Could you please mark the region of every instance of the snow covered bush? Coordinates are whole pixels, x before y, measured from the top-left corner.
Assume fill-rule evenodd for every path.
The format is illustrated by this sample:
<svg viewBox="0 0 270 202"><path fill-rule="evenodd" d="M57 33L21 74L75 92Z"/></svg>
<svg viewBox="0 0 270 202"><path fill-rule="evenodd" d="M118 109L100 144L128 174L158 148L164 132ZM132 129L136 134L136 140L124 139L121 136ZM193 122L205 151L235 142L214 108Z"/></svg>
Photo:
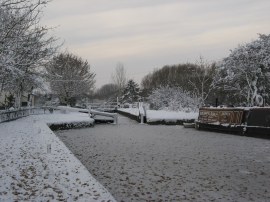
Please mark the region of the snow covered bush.
<svg viewBox="0 0 270 202"><path fill-rule="evenodd" d="M249 43L243 45L239 45L238 48L231 51L230 55L223 60L220 66L219 73L216 82L217 86L227 93L231 98L236 99L237 104L244 105L248 106L263 105L264 99L269 105L270 85L269 81L270 77L270 35L264 35L260 34L258 39Z"/></svg>
<svg viewBox="0 0 270 202"><path fill-rule="evenodd" d="M148 100L151 104L154 109L162 110L175 111L195 112L199 110L198 109L200 105L200 100L198 97L191 93L183 90L182 88L178 87L174 87L164 86L166 87L161 87L156 89L152 91L151 95L148 98Z"/></svg>

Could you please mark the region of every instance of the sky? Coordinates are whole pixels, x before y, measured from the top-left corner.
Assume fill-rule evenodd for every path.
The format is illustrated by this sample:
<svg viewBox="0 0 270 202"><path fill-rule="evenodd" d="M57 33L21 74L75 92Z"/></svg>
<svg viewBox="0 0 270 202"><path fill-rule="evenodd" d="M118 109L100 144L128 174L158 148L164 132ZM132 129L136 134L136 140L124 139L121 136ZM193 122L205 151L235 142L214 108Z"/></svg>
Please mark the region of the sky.
<svg viewBox="0 0 270 202"><path fill-rule="evenodd" d="M155 69L168 65L198 61L201 55L208 62L218 61L229 55L230 51L240 44L247 43L258 38L258 33L270 34L270 0L264 0L75 0L53 0L43 10L43 17L41 23L55 29L50 33L64 41L63 49L75 54L85 59L90 63L92 71L96 73L96 87L98 88L105 84L112 82L111 76L119 62L123 64L126 70L128 78L140 83L142 78Z"/></svg>

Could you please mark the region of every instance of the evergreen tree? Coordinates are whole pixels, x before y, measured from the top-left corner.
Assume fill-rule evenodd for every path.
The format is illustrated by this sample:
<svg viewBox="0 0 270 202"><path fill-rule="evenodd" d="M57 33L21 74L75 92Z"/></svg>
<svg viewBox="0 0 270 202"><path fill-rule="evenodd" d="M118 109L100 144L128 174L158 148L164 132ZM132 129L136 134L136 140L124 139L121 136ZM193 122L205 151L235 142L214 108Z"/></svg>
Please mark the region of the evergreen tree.
<svg viewBox="0 0 270 202"><path fill-rule="evenodd" d="M140 100L140 90L139 86L136 82L131 79L131 80L128 81L126 87L124 89L122 99L121 97L122 102L125 102L132 103Z"/></svg>

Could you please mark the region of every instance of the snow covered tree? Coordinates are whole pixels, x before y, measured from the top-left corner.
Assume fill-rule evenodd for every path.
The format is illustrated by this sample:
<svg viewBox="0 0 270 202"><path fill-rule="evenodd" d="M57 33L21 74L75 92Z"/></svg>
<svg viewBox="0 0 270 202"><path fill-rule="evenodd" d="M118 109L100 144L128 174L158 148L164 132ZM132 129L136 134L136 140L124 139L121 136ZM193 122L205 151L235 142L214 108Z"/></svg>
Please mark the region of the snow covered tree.
<svg viewBox="0 0 270 202"><path fill-rule="evenodd" d="M237 104L241 104L249 106L253 106L257 105L262 106L264 103L264 99L269 105L270 85L269 81L270 77L270 35L259 34L259 38L249 43L243 45L239 45L236 49L232 50L229 56L224 59L221 63L218 76L215 81L218 87L222 89L232 97L237 97Z"/></svg>
<svg viewBox="0 0 270 202"><path fill-rule="evenodd" d="M59 96L60 101L62 104L75 105L76 99L89 96L92 94L95 82L94 77L95 79L95 74L90 70L90 66L87 61L79 57L69 53L62 53L53 58L51 62L47 66L48 78L50 82L51 90Z"/></svg>
<svg viewBox="0 0 270 202"><path fill-rule="evenodd" d="M20 108L20 100L22 92L28 92L30 93L33 88L42 85L41 73L41 69L51 56L56 52L57 46L53 45L56 40L55 38L48 36L48 28L39 26L41 8L49 2L45 0L42 1L38 0L29 1L31 0L5 0L0 2L0 95L3 91L10 92L16 96L16 106Z"/></svg>
<svg viewBox="0 0 270 202"><path fill-rule="evenodd" d="M126 102L131 103L139 101L141 97L140 96L140 90L139 86L136 82L131 79L131 80L128 81L125 88L124 87L123 96L122 95L121 100L123 103Z"/></svg>
<svg viewBox="0 0 270 202"><path fill-rule="evenodd" d="M200 104L200 100L196 95L184 90L183 89L179 87L174 87L164 86L158 88L154 90L148 98L148 100L151 104L151 106L155 109L161 110L176 111L182 111L189 112L193 111L194 112L198 111L198 109Z"/></svg>

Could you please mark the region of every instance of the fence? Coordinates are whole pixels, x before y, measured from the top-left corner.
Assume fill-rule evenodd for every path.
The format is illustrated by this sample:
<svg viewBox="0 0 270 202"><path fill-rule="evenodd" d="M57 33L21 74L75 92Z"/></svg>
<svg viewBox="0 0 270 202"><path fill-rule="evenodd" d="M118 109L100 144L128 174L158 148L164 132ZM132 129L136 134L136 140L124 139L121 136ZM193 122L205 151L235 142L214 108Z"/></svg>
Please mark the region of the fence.
<svg viewBox="0 0 270 202"><path fill-rule="evenodd" d="M87 103L87 106L92 109L100 111L113 111L117 109L118 107L118 103L116 102L108 102L104 103Z"/></svg>
<svg viewBox="0 0 270 202"><path fill-rule="evenodd" d="M43 114L46 112L44 111L48 108L20 108L22 109L14 110L0 111L0 123L10 121L15 120L19 118L25 117L30 115Z"/></svg>

